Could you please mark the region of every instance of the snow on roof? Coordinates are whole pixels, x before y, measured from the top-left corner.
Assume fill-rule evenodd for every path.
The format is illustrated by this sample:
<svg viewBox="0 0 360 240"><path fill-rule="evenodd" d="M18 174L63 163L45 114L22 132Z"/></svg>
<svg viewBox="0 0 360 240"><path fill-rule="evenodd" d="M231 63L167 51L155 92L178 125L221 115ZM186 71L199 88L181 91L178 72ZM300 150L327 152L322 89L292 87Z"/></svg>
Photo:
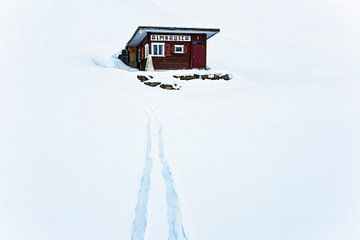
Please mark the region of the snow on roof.
<svg viewBox="0 0 360 240"><path fill-rule="evenodd" d="M172 27L166 27L144 26L139 26L129 41L128 40L127 46L137 46L144 38L148 32L159 33L173 33L194 34L206 34L207 38L208 39L213 36L219 32L220 32L220 29L204 28L194 28Z"/></svg>

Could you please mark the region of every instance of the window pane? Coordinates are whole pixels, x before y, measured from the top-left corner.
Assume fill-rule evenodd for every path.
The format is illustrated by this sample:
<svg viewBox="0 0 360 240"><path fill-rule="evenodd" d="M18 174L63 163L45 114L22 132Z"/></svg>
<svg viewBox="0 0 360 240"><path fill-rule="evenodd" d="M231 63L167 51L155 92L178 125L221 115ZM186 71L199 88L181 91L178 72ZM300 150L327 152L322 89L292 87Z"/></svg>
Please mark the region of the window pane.
<svg viewBox="0 0 360 240"><path fill-rule="evenodd" d="M154 55L158 55L158 45L154 45Z"/></svg>
<svg viewBox="0 0 360 240"><path fill-rule="evenodd" d="M163 55L163 45L158 45L159 49L159 55Z"/></svg>

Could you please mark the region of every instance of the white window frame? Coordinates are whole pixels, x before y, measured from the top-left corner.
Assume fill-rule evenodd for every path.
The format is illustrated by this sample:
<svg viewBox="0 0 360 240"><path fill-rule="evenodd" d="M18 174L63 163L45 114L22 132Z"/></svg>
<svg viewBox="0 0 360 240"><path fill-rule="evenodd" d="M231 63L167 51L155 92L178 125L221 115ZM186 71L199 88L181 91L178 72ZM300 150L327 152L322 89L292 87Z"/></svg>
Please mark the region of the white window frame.
<svg viewBox="0 0 360 240"><path fill-rule="evenodd" d="M149 44L145 44L145 51L144 49L145 53L145 58L147 58L149 54Z"/></svg>
<svg viewBox="0 0 360 240"><path fill-rule="evenodd" d="M185 53L184 50L185 46L184 48L184 45L174 45L174 53L178 54L182 54ZM177 51L177 49L175 48L180 47L181 49L181 51Z"/></svg>
<svg viewBox="0 0 360 240"><path fill-rule="evenodd" d="M151 43L151 55L157 57L165 57L165 43L153 42L155 43ZM154 49L155 45L159 46L163 46L162 47L163 50L161 55L159 54L155 55L154 52L155 52Z"/></svg>

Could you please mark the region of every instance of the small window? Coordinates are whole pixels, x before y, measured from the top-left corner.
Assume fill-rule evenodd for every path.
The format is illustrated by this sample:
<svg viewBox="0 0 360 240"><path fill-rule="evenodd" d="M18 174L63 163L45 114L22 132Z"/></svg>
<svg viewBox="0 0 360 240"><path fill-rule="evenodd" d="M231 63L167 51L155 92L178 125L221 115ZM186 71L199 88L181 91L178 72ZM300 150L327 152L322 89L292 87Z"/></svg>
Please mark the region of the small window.
<svg viewBox="0 0 360 240"><path fill-rule="evenodd" d="M152 56L165 56L164 51L164 45L166 44L162 43L152 43L152 50L151 52Z"/></svg>
<svg viewBox="0 0 360 240"><path fill-rule="evenodd" d="M174 45L174 53L184 53L184 45Z"/></svg>
<svg viewBox="0 0 360 240"><path fill-rule="evenodd" d="M141 49L139 48L137 52L137 59L139 63L141 60Z"/></svg>

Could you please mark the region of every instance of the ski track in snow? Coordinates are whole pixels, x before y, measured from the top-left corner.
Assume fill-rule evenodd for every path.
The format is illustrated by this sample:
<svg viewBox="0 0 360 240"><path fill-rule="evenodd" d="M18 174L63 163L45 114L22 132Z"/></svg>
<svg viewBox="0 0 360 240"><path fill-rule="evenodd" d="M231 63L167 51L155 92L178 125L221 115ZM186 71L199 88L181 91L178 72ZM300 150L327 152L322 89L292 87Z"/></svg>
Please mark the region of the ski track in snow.
<svg viewBox="0 0 360 240"><path fill-rule="evenodd" d="M188 239L185 233L184 228L182 222L180 209L178 197L174 184L172 175L169 164L165 156L163 134L163 125L159 122L160 126L158 130L159 141L158 145L159 149L159 155L161 162L163 166L162 174L163 176L166 189L167 205L167 213L169 229L169 240L186 240Z"/></svg>
<svg viewBox="0 0 360 240"><path fill-rule="evenodd" d="M162 165L162 174L165 186L166 194L168 229L169 234L168 239L171 240L188 240L182 222L179 201L178 195L176 191L170 167L167 158L165 157L165 153L163 133L163 125L158 119L153 111L151 111L155 121L153 121L151 116L148 113L147 134L145 164L138 194L138 199L135 211L135 215L131 240L144 240L147 223L147 210L150 190L151 182L152 163L154 156L152 156L152 148L156 143L151 142L158 137L158 156ZM151 129L155 127L158 128L154 133L158 135L153 137Z"/></svg>
<svg viewBox="0 0 360 240"><path fill-rule="evenodd" d="M151 183L152 161L151 152L152 145L151 130L151 120L148 115L148 121L146 130L147 132L146 148L145 165L138 195L138 199L135 211L135 216L133 224L132 240L143 240L145 235L146 228L147 222L147 209L150 189Z"/></svg>

